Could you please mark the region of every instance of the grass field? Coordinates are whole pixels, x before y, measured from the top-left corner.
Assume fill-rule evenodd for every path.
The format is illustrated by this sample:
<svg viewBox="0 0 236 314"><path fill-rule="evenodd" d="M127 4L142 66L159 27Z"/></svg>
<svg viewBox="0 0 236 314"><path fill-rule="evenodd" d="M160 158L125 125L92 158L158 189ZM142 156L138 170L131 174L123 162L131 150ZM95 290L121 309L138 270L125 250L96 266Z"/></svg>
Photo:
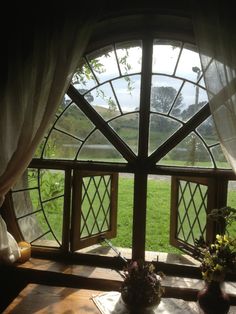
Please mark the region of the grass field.
<svg viewBox="0 0 236 314"><path fill-rule="evenodd" d="M178 250L170 246L169 242L170 196L170 180L161 180L149 179L148 184L147 210L146 233L146 250L154 251L173 252L179 252ZM133 179L120 177L119 182L118 214L118 224L117 237L111 241L115 246L126 247L131 247L132 243L132 225L133 191Z"/></svg>

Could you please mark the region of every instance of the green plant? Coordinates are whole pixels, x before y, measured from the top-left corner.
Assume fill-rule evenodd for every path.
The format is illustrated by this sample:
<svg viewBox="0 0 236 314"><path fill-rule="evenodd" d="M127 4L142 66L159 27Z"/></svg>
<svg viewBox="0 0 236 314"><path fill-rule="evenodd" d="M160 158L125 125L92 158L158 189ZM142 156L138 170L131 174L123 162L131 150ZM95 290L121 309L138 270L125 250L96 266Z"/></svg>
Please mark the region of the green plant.
<svg viewBox="0 0 236 314"><path fill-rule="evenodd" d="M224 279L226 272L232 272L236 270L236 240L226 235L221 235L217 234L216 237L215 242L208 246L205 246L202 250L202 258L200 267L203 279L208 282L213 281L221 281Z"/></svg>
<svg viewBox="0 0 236 314"><path fill-rule="evenodd" d="M164 275L162 272L155 273L155 267L153 263L141 261L131 261L124 270L124 280L121 287L121 295L124 302L129 308L133 308L137 309L144 308L159 304L164 290L161 284L161 281Z"/></svg>
<svg viewBox="0 0 236 314"><path fill-rule="evenodd" d="M228 206L217 209L213 209L208 216L211 219L217 222L221 234L217 234L213 243L207 244L202 237L198 240L195 240L196 247L199 248L200 257L201 261L200 267L203 279L208 282L215 281L222 281L224 278L227 272L234 272L236 269L236 239L232 237L227 234L227 227L232 224L236 217L236 209Z"/></svg>

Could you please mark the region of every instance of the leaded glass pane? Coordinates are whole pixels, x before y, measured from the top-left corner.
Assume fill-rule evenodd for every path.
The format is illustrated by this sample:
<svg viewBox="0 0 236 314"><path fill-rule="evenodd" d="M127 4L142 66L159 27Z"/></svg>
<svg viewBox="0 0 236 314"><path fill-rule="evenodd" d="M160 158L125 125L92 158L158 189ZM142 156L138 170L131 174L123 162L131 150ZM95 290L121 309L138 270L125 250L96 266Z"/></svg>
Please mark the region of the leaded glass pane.
<svg viewBox="0 0 236 314"><path fill-rule="evenodd" d="M141 41L137 40L139 41L131 41L119 43L115 45L116 48L116 52L122 76L123 75L137 73L141 72L142 51L142 45Z"/></svg>
<svg viewBox="0 0 236 314"><path fill-rule="evenodd" d="M94 235L101 232L108 231L110 227L110 176L94 176L83 178L82 189L82 200L81 205L82 209L81 214L81 227L80 225L81 238Z"/></svg>
<svg viewBox="0 0 236 314"><path fill-rule="evenodd" d="M195 82L197 82L200 77L201 73L201 65L200 58L198 53L193 50L197 48L194 48L196 47L188 44L185 44L180 56L176 72L176 76Z"/></svg>
<svg viewBox="0 0 236 314"><path fill-rule="evenodd" d="M137 153L138 149L139 126L139 114L128 114L111 121L109 124L125 142L133 151L133 152Z"/></svg>
<svg viewBox="0 0 236 314"><path fill-rule="evenodd" d="M172 41L159 39L155 39L154 42L153 48L153 52L152 69L153 73L163 73L172 75L174 72L175 67L177 62L180 51L181 43L177 41Z"/></svg>
<svg viewBox="0 0 236 314"><path fill-rule="evenodd" d="M221 147L219 143L218 145L211 148L211 151L213 155L214 159L216 163L217 168L230 169L231 169L231 167L229 163L227 161L221 148Z"/></svg>
<svg viewBox="0 0 236 314"><path fill-rule="evenodd" d="M185 83L174 105L172 110L171 111L171 115L185 122L187 121L197 113L208 101L208 99L206 91L196 85L186 82L188 83Z"/></svg>
<svg viewBox="0 0 236 314"><path fill-rule="evenodd" d="M198 133L202 136L207 145L212 146L210 145L214 145L219 142L218 135L217 137L215 126L211 115L208 119L207 119L196 129Z"/></svg>
<svg viewBox="0 0 236 314"><path fill-rule="evenodd" d="M93 123L87 118L83 112L79 109L77 105L73 104L68 107L68 108L64 113L58 120L55 126L56 128L65 132L82 140L89 134L94 127Z"/></svg>
<svg viewBox="0 0 236 314"><path fill-rule="evenodd" d="M118 100L123 113L131 112L132 111L139 110L140 102L140 85L141 79L140 75L135 75L131 76L128 76L118 79L112 81L112 84L114 88L116 96Z"/></svg>
<svg viewBox="0 0 236 314"><path fill-rule="evenodd" d="M55 170L41 169L39 174L40 178L40 193L42 201L46 201L59 196L64 195L64 171Z"/></svg>
<svg viewBox="0 0 236 314"><path fill-rule="evenodd" d="M100 131L96 130L95 132L91 134L91 135L81 148L77 158L79 160L88 160L107 161L119 161L124 160L120 153L116 150L114 146L104 137Z"/></svg>
<svg viewBox="0 0 236 314"><path fill-rule="evenodd" d="M101 49L91 53L87 56L90 66L92 70L100 84L101 83L119 76L119 72L115 54L112 46L108 46Z"/></svg>
<svg viewBox="0 0 236 314"><path fill-rule="evenodd" d="M74 74L72 79L72 83L74 86L82 95L92 88L94 88L97 84L97 82L90 67L86 61L84 59L84 65L83 63L82 67L78 68ZM99 68L99 65L96 65L96 63L94 60L94 66Z"/></svg>
<svg viewBox="0 0 236 314"><path fill-rule="evenodd" d="M55 130L51 132L51 133L44 150L44 158L55 159L74 159L78 150L81 145L81 141L78 140L68 135L63 133L56 130Z"/></svg>
<svg viewBox="0 0 236 314"><path fill-rule="evenodd" d="M120 114L119 108L113 92L110 83L105 84L99 86L99 87L91 91L91 101L88 102L93 106L93 108L105 119L103 120L108 120Z"/></svg>
<svg viewBox="0 0 236 314"><path fill-rule="evenodd" d="M155 150L163 143L173 134L177 131L176 130L180 128L182 124L174 120L167 117L156 114L151 114L150 118L150 122L149 143L149 153L151 153Z"/></svg>
<svg viewBox="0 0 236 314"><path fill-rule="evenodd" d="M199 137L196 134L192 133L188 136L174 148L162 159L157 163L166 165L191 167L195 166L196 167L212 167L212 163L210 155L208 151Z"/></svg>
<svg viewBox="0 0 236 314"><path fill-rule="evenodd" d="M159 75L154 75L152 78L151 100L151 110L154 111L167 114L171 108L182 83L182 80L176 79L171 77ZM178 110L178 108L181 104L181 98L179 97L177 101L175 103L176 110Z"/></svg>
<svg viewBox="0 0 236 314"><path fill-rule="evenodd" d="M25 241L30 242L34 241L37 238L44 235L44 233L49 231L49 228L46 222L42 211L35 213L22 218L18 220L18 223L23 236L25 240Z"/></svg>
<svg viewBox="0 0 236 314"><path fill-rule="evenodd" d="M205 238L206 225L207 211L207 193L208 189L207 186L192 182L184 181L179 181L179 193L178 208L177 237L182 240L194 246L194 241L202 236Z"/></svg>
<svg viewBox="0 0 236 314"><path fill-rule="evenodd" d="M62 236L63 216L63 210L64 198L62 197L58 197L60 198L52 199L48 202L44 202L43 206L44 208L44 212L46 216L52 230L55 236L60 243L62 242Z"/></svg>

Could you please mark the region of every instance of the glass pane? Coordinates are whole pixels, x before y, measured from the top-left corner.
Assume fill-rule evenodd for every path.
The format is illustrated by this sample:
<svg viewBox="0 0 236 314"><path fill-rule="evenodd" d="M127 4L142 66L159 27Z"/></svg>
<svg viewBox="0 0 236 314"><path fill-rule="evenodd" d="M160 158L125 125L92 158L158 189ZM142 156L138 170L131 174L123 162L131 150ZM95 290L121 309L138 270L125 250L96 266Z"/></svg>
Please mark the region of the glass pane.
<svg viewBox="0 0 236 314"><path fill-rule="evenodd" d="M117 44L116 45L116 52L118 60L122 76L123 75L141 72L142 51L142 45L141 41L127 41L129 42L124 42Z"/></svg>
<svg viewBox="0 0 236 314"><path fill-rule="evenodd" d="M180 51L181 43L176 41L163 40L159 39L155 39L154 41L153 52L153 60L152 69L153 73L158 73L173 74Z"/></svg>
<svg viewBox="0 0 236 314"><path fill-rule="evenodd" d="M44 145L46 141L46 138L51 130L55 121L57 117L55 115L55 118L49 122L49 124L47 128L44 133L44 137L41 141L39 145L38 145L36 150L34 154L34 158L40 158L42 157ZM62 111L60 108L58 109Z"/></svg>
<svg viewBox="0 0 236 314"><path fill-rule="evenodd" d="M17 218L18 218L31 213L39 209L41 209L41 203L40 201L38 189L33 189L35 190L29 190L18 192L16 192L12 193L12 197L14 205L14 209L16 217Z"/></svg>
<svg viewBox="0 0 236 314"><path fill-rule="evenodd" d="M89 120L81 110L74 104L72 104L64 113L59 119L56 124L55 127L78 138L82 140L89 134L94 127L93 123Z"/></svg>
<svg viewBox="0 0 236 314"><path fill-rule="evenodd" d="M42 152L43 154L43 149L46 139L44 138L39 145L38 145L33 157L34 158L41 158Z"/></svg>
<svg viewBox="0 0 236 314"><path fill-rule="evenodd" d="M133 152L137 153L138 149L139 126L139 114L128 114L111 121L109 124L117 133L124 141L133 151Z"/></svg>
<svg viewBox="0 0 236 314"><path fill-rule="evenodd" d="M61 244L62 240L62 236L63 216L63 211L64 199L63 197L59 197L61 198L54 199L48 202L44 203L43 208L46 216L51 228L57 239Z"/></svg>
<svg viewBox="0 0 236 314"><path fill-rule="evenodd" d="M30 242L34 240L42 235L49 230L48 226L45 219L42 211L39 212L31 215L18 220L18 223L21 231L24 238L27 242Z"/></svg>
<svg viewBox="0 0 236 314"><path fill-rule="evenodd" d="M207 186L202 185L198 184L192 182L180 181L179 195L178 204L178 230L177 232L178 238L189 243L189 244L194 245L195 239L199 239L200 236L205 236L206 224L207 189L208 190Z"/></svg>
<svg viewBox="0 0 236 314"><path fill-rule="evenodd" d="M201 136L202 136L204 140L207 144L208 145L213 145L219 142L218 135L217 137L215 126L212 117L210 117L207 119L196 129Z"/></svg>
<svg viewBox="0 0 236 314"><path fill-rule="evenodd" d="M212 147L211 150L212 153L218 169L219 168L231 169L231 167L229 163L227 161L225 157L221 148L220 143L219 145Z"/></svg>
<svg viewBox="0 0 236 314"><path fill-rule="evenodd" d="M181 54L177 68L176 73L177 76L180 77L187 79L194 82L198 81L201 75L201 67L200 58L198 53L194 51L195 47L191 45L187 44L185 44Z"/></svg>
<svg viewBox="0 0 236 314"><path fill-rule="evenodd" d="M87 177L83 178L82 201L81 208L82 206L81 215L81 226L80 224L81 237L85 237L94 235L101 232L108 231L110 228L110 223L111 201L110 197L111 185L111 180L110 176L95 176L93 177Z"/></svg>
<svg viewBox="0 0 236 314"><path fill-rule="evenodd" d="M55 159L74 159L78 150L78 149L81 145L81 142L61 132L55 130L53 131L52 131L46 145L44 152L44 158Z"/></svg>
<svg viewBox="0 0 236 314"><path fill-rule="evenodd" d="M88 139L84 144L81 149L78 155L78 160L87 160L108 161L116 161L114 162L120 161L124 161L123 157L120 154L108 140L104 137L100 131L96 130Z"/></svg>
<svg viewBox="0 0 236 314"><path fill-rule="evenodd" d="M57 113L58 115L68 107L72 102L71 98L66 94L65 93L63 100L60 104L58 108Z"/></svg>
<svg viewBox="0 0 236 314"><path fill-rule="evenodd" d="M179 165L179 166L196 167L206 167L210 168L213 167L211 159L209 153L198 136L197 137L193 132L173 149L162 159L157 163L160 164L176 166Z"/></svg>
<svg viewBox="0 0 236 314"><path fill-rule="evenodd" d="M38 246L51 247L59 248L60 247L59 243L58 243L50 232L48 233L42 237L34 241L33 241L32 245Z"/></svg>
<svg viewBox="0 0 236 314"><path fill-rule="evenodd" d="M33 188L37 188L38 186L38 170L36 169L31 168L27 168L24 172L23 174L17 181L12 188L12 191L22 190L24 189Z"/></svg>
<svg viewBox="0 0 236 314"><path fill-rule="evenodd" d="M91 91L91 95L92 97L90 102L89 100L89 102L98 113L106 120L108 120L118 115L120 115L120 112L110 84L108 83L106 84L100 85L99 87Z"/></svg>
<svg viewBox="0 0 236 314"><path fill-rule="evenodd" d="M116 77L119 76L119 73L116 59L114 51L112 46L107 46L88 55L87 58L91 67L99 82L101 83Z"/></svg>
<svg viewBox="0 0 236 314"><path fill-rule="evenodd" d="M42 201L45 201L50 199L56 197L60 196L64 194L64 171L56 170L47 170L43 169L45 170L40 170L39 177L40 175L40 190Z"/></svg>
<svg viewBox="0 0 236 314"><path fill-rule="evenodd" d="M123 113L132 111L139 110L140 102L140 75L134 75L132 76L128 76L112 81L112 84L114 88L115 92Z"/></svg>
<svg viewBox="0 0 236 314"><path fill-rule="evenodd" d="M203 77L199 82L199 85L204 88L206 88L205 82Z"/></svg>
<svg viewBox="0 0 236 314"><path fill-rule="evenodd" d="M180 128L182 124L172 119L156 114L151 114L150 117L150 123L149 144L149 152L150 154L155 150L163 143L173 134Z"/></svg>
<svg viewBox="0 0 236 314"><path fill-rule="evenodd" d="M151 110L163 113L168 113L182 83L182 80L160 75L154 75L152 78L151 102ZM179 104L175 106L177 107L182 103L179 103ZM181 102L181 99L177 100Z"/></svg>
<svg viewBox="0 0 236 314"><path fill-rule="evenodd" d="M97 85L96 79L95 78L89 66L86 61L84 61L84 65L80 68L78 68L73 76L72 81L72 83L76 89L81 93L79 94L84 94L84 93Z"/></svg>
<svg viewBox="0 0 236 314"><path fill-rule="evenodd" d="M205 90L191 83L185 83L177 99L176 100L172 110L171 111L171 115L185 122L189 120L195 114L208 102L208 99L207 94Z"/></svg>

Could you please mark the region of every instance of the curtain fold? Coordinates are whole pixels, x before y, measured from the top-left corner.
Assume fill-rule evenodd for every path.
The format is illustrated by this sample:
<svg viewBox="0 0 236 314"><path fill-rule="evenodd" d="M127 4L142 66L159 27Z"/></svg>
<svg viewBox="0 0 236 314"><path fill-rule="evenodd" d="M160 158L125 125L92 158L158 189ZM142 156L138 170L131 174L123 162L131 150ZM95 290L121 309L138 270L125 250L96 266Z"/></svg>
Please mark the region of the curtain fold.
<svg viewBox="0 0 236 314"><path fill-rule="evenodd" d="M226 158L236 174L236 21L233 7L231 1L227 2L221 1L207 1L204 5L196 4L193 9L193 23L196 40L199 49L205 83L208 94L210 108L222 149Z"/></svg>
<svg viewBox="0 0 236 314"><path fill-rule="evenodd" d="M95 21L94 17L88 19L77 16L67 16L63 11L58 18L54 16L42 17L34 16L27 23L17 24L8 40L6 49L8 60L4 88L1 92L0 139L0 208L4 200L4 196L11 188L27 167L51 120L64 96L75 70L87 44ZM7 234L2 217L0 215L0 261L2 256L6 260L15 261L6 257L6 242L12 242L11 235ZM11 249L8 248L8 255L12 254Z"/></svg>

